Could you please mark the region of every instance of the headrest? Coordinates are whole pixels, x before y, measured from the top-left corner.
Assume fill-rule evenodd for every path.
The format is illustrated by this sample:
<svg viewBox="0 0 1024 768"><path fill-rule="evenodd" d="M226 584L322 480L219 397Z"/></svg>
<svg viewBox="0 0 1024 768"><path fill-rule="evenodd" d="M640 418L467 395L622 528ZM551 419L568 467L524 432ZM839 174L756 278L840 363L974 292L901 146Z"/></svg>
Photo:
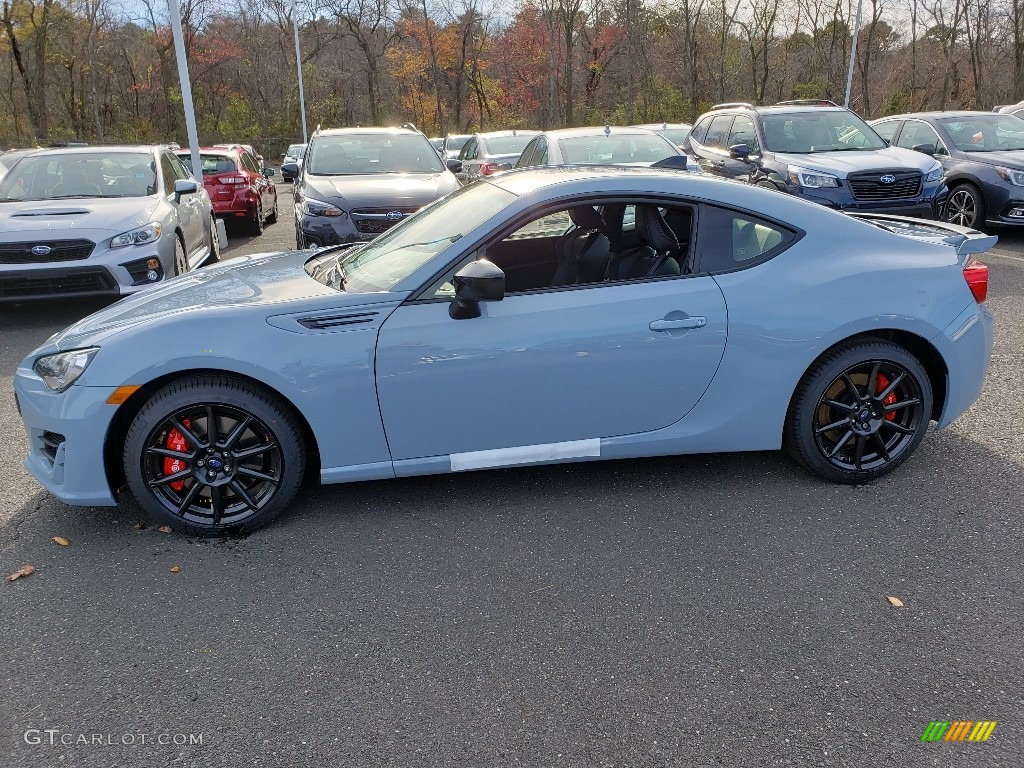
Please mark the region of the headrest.
<svg viewBox="0 0 1024 768"><path fill-rule="evenodd" d="M569 209L569 216L575 226L581 229L590 230L597 230L603 228L605 224L601 216L593 206L578 206Z"/></svg>
<svg viewBox="0 0 1024 768"><path fill-rule="evenodd" d="M657 252L668 251L673 254L678 251L679 247L677 238L665 221L657 206L651 205L636 205L636 224L638 232L643 240Z"/></svg>

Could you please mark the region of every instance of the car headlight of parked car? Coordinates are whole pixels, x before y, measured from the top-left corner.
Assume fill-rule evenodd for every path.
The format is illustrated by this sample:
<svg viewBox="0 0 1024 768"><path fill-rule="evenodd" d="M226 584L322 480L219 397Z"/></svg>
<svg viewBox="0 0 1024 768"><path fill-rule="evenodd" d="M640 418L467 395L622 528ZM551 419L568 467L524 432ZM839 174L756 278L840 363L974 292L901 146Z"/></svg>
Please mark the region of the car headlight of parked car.
<svg viewBox="0 0 1024 768"><path fill-rule="evenodd" d="M345 215L344 211L338 207L329 203L307 197L303 199L301 211L304 215L313 216L317 216L336 217Z"/></svg>
<svg viewBox="0 0 1024 768"><path fill-rule="evenodd" d="M112 239L111 244L112 248L134 245L146 244L157 241L161 234L161 224L154 222L145 226L117 235Z"/></svg>
<svg viewBox="0 0 1024 768"><path fill-rule="evenodd" d="M828 174L824 174L811 171L794 166L788 166L788 173L790 182L795 185L811 188L833 188L839 186L839 181L837 177Z"/></svg>
<svg viewBox="0 0 1024 768"><path fill-rule="evenodd" d="M1016 186L1024 186L1024 170L1001 167L996 167L996 171L1002 179Z"/></svg>
<svg viewBox="0 0 1024 768"><path fill-rule="evenodd" d="M66 351L38 358L32 367L49 389L55 392L62 392L71 386L81 375L99 350L95 347Z"/></svg>
<svg viewBox="0 0 1024 768"><path fill-rule="evenodd" d="M930 169L926 174L924 178L925 182L932 182L937 181L943 177L943 169L941 164L937 164L934 168Z"/></svg>

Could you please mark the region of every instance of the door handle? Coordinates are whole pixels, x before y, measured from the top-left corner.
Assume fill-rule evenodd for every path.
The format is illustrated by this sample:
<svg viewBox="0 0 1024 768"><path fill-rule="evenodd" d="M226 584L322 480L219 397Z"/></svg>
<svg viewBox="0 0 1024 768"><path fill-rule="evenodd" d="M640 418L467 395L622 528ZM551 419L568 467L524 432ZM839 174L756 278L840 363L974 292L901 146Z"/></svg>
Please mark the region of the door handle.
<svg viewBox="0 0 1024 768"><path fill-rule="evenodd" d="M661 331L677 329L693 329L705 327L707 323L706 317L700 316L695 316L686 318L672 319L662 319L651 322L649 326L650 330L655 331Z"/></svg>

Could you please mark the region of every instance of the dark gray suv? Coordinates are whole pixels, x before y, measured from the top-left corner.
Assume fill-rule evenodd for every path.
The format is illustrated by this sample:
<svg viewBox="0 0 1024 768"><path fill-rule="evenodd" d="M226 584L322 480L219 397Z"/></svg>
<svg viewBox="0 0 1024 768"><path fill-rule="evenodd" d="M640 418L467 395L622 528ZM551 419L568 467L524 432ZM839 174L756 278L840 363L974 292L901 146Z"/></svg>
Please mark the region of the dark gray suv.
<svg viewBox="0 0 1024 768"><path fill-rule="evenodd" d="M418 131L401 128L348 128L319 131L311 138L301 167L298 171L293 191L297 248L335 245L370 240L429 203L453 191L459 186L455 177L445 166L425 136Z"/></svg>
<svg viewBox="0 0 1024 768"><path fill-rule="evenodd" d="M855 113L829 102L815 100L782 103L760 108L746 103L721 104L700 117L686 140L686 149L708 173L792 194L840 210L886 213L932 219L938 217L946 196L942 167L931 155L891 146Z"/></svg>

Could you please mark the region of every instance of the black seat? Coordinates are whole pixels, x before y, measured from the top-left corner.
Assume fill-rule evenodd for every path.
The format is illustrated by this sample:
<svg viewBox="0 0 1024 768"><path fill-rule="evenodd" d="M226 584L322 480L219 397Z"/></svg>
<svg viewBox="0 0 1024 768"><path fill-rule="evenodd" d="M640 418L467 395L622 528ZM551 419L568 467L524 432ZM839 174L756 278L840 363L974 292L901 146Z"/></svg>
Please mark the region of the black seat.
<svg viewBox="0 0 1024 768"><path fill-rule="evenodd" d="M561 286L597 282L604 279L610 257L610 246L608 238L600 231L605 226L601 216L592 206L576 206L568 211L574 227L556 241L555 246L558 262L551 286Z"/></svg>
<svg viewBox="0 0 1024 768"><path fill-rule="evenodd" d="M681 269L677 258L680 251L680 246L674 233L667 223L656 205L637 205L635 219L637 232L642 244L615 256L611 261L608 268L608 280L624 280L673 275L680 275Z"/></svg>

